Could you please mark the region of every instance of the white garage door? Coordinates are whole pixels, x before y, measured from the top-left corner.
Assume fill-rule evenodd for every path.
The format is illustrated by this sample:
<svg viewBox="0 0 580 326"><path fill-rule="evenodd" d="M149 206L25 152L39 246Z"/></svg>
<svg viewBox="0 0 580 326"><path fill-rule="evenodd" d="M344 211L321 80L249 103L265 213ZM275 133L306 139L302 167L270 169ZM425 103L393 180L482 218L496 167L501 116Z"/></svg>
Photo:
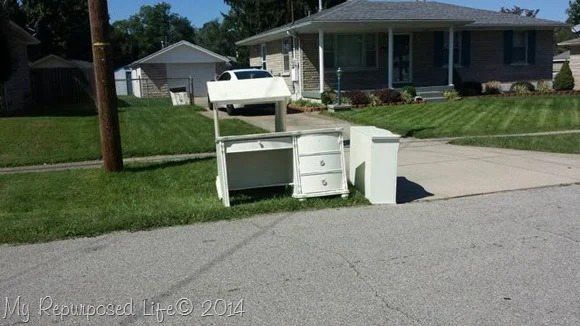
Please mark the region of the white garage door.
<svg viewBox="0 0 580 326"><path fill-rule="evenodd" d="M198 64L167 64L167 70L168 84L170 88L177 87L187 87L188 82L190 75L193 79L194 89L194 96L196 97L207 96L207 81L212 81L215 77L215 63L200 63Z"/></svg>

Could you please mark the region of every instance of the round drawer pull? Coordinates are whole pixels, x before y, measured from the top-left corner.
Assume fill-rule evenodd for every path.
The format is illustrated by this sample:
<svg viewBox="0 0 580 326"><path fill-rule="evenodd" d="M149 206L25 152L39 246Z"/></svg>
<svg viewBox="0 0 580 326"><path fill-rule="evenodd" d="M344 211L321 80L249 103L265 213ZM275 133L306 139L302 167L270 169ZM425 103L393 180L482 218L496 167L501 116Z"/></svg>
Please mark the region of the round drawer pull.
<svg viewBox="0 0 580 326"><path fill-rule="evenodd" d="M322 185L325 186L329 185L328 184L328 183L324 178L322 181Z"/></svg>
<svg viewBox="0 0 580 326"><path fill-rule="evenodd" d="M326 166L326 164L324 160L321 160L320 163L321 168L322 167Z"/></svg>

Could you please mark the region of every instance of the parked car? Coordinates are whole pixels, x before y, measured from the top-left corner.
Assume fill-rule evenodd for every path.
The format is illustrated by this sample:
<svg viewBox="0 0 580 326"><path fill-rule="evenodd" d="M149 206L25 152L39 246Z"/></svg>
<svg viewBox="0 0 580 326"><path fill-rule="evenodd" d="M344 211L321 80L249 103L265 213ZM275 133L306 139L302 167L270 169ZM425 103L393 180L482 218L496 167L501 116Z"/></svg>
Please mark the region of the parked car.
<svg viewBox="0 0 580 326"><path fill-rule="evenodd" d="M232 81L252 79L265 78L273 78L272 74L267 71L259 69L238 69L234 70L229 70L224 72L216 78L216 81ZM225 108L229 115L235 115L239 109L258 108L273 108L275 104L274 103L270 104L250 105L227 105Z"/></svg>

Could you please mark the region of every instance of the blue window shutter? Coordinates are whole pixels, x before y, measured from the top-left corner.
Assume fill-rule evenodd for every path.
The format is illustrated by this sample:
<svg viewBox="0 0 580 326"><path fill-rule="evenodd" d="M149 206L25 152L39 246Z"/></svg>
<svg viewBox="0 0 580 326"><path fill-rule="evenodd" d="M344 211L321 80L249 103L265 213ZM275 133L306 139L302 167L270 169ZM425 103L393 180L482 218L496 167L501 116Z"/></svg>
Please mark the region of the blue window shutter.
<svg viewBox="0 0 580 326"><path fill-rule="evenodd" d="M444 32L434 32L434 66L437 67L442 67L444 64L443 60L444 60L443 56L444 44Z"/></svg>
<svg viewBox="0 0 580 326"><path fill-rule="evenodd" d="M462 66L469 67L471 64L471 32L469 31L463 31L462 34L462 55L461 62Z"/></svg>
<svg viewBox="0 0 580 326"><path fill-rule="evenodd" d="M504 31L504 63L508 65L512 63L513 55L513 39L514 35L513 31Z"/></svg>
<svg viewBox="0 0 580 326"><path fill-rule="evenodd" d="M537 32L535 31L529 31L528 34L528 64L530 64L534 65L536 62L536 58L537 38Z"/></svg>

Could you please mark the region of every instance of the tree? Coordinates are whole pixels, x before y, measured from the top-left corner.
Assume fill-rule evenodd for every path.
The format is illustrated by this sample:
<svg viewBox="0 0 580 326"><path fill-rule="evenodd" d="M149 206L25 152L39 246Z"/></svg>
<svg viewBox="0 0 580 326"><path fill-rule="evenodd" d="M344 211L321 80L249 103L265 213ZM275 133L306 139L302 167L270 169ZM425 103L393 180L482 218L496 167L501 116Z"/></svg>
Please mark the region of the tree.
<svg viewBox="0 0 580 326"><path fill-rule="evenodd" d="M537 17L537 16L540 11L539 9L528 9L522 8L518 6L513 6L515 7L511 8L502 7L500 11L503 13L507 13L514 14L520 16L533 17Z"/></svg>
<svg viewBox="0 0 580 326"><path fill-rule="evenodd" d="M568 15L567 23L571 25L576 25L580 24L580 0L570 0L569 3L569 7L566 12Z"/></svg>
<svg viewBox="0 0 580 326"><path fill-rule="evenodd" d="M140 57L143 57L161 49L162 47L182 40L186 40L191 42L195 42L195 30L188 19L177 14L171 12L171 5L167 3L163 2L151 6L147 5L141 7L138 13L125 20L118 21L113 24L113 35L115 47L115 55L122 58L122 62L117 62L117 64L126 64Z"/></svg>
<svg viewBox="0 0 580 326"><path fill-rule="evenodd" d="M26 17L26 25L35 31L35 37L41 41L40 48L40 55L54 54L66 57L72 59L91 60L92 54L90 35L88 8L87 0L21 0L21 8Z"/></svg>
<svg viewBox="0 0 580 326"><path fill-rule="evenodd" d="M569 62L565 62L562 67L560 71L556 76L554 82L554 90L573 90L575 86L575 82L574 78Z"/></svg>
<svg viewBox="0 0 580 326"><path fill-rule="evenodd" d="M305 17L310 14L315 14L318 10L318 0L263 0L259 1L249 0L223 0L230 8L229 12L225 14L223 23L226 27L226 33L229 37L229 39L240 40L279 26L286 24ZM324 8L328 8L337 5L347 0L324 0L323 3ZM248 58L247 48L239 50L238 57L238 62L247 62Z"/></svg>
<svg viewBox="0 0 580 326"><path fill-rule="evenodd" d="M227 28L227 24L221 23L216 19L204 24L201 28L196 31L196 43L216 53L224 55L235 56L236 52L235 45L235 40L232 40Z"/></svg>

